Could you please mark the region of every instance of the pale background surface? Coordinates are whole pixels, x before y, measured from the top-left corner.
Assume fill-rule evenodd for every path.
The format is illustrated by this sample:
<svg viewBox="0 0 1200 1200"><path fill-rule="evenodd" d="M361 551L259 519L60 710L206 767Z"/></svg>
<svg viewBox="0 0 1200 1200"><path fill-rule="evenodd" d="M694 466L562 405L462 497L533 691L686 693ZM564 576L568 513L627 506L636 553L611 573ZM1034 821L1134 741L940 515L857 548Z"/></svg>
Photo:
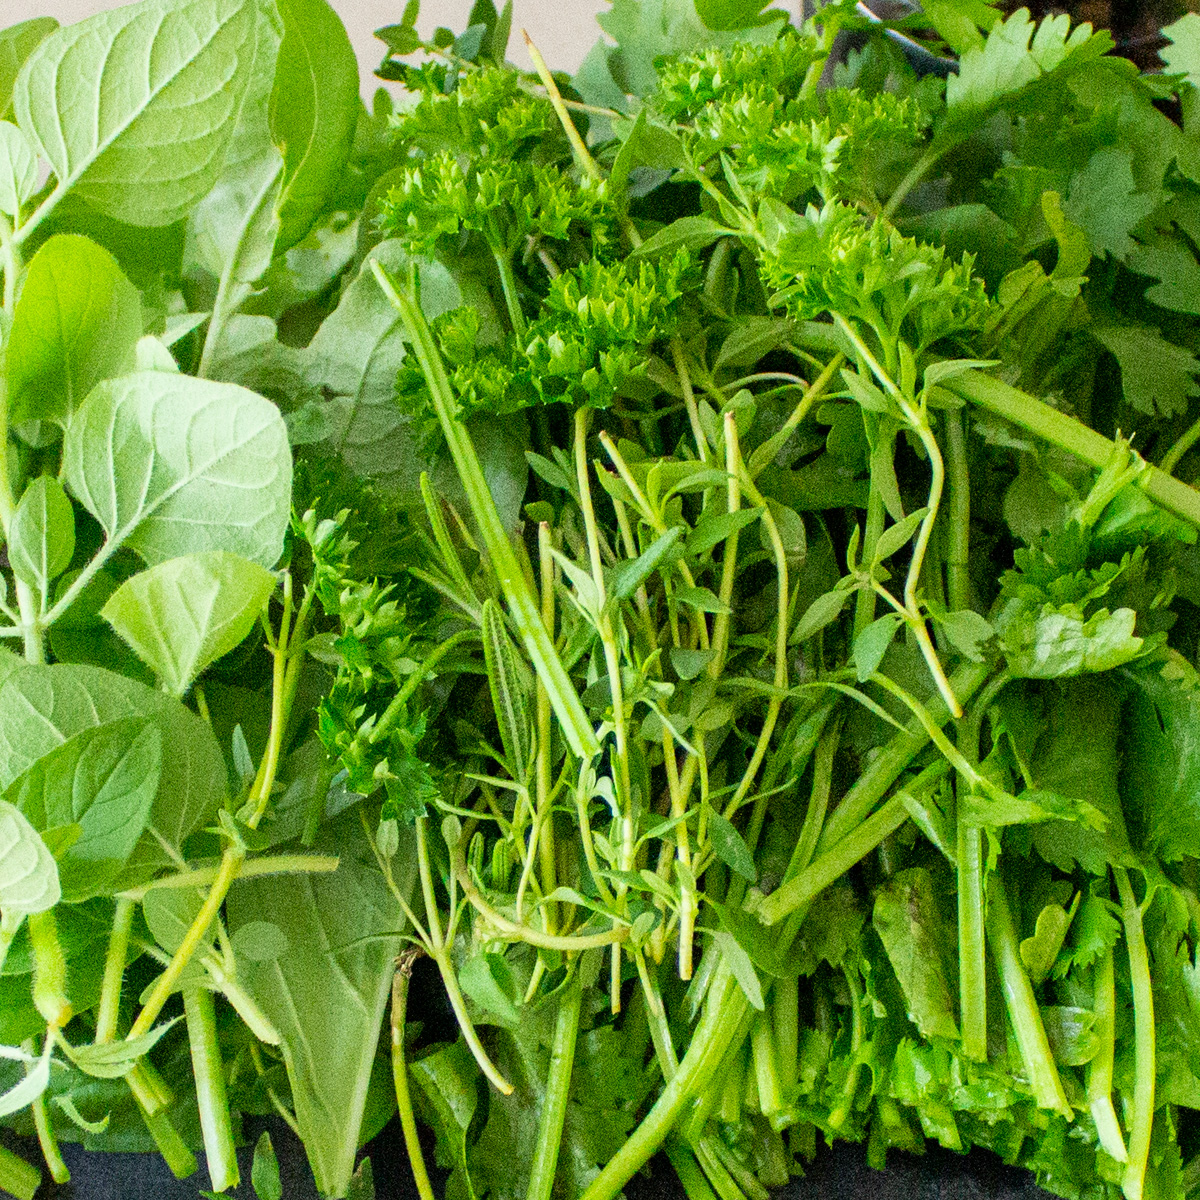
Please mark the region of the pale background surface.
<svg viewBox="0 0 1200 1200"><path fill-rule="evenodd" d="M574 70L600 35L594 16L608 8L607 0L514 0L513 33L509 48L509 59L522 67L530 66L519 31L524 26L553 69ZM369 97L380 83L371 73L384 54L384 45L373 37L373 29L401 20L405 0L330 0L346 26L362 71L364 96ZM0 28L37 16L51 15L65 25L119 5L115 0L0 0ZM460 32L465 28L472 0L422 0L418 30L427 38L439 24Z"/></svg>

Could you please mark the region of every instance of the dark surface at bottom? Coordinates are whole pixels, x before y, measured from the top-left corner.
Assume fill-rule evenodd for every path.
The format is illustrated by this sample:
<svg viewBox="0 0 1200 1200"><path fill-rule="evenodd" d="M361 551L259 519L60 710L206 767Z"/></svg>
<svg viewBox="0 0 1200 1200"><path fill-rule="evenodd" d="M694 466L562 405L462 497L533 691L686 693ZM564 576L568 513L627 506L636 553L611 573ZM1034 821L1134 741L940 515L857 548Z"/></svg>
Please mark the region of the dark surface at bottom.
<svg viewBox="0 0 1200 1200"><path fill-rule="evenodd" d="M1008 1167L986 1150L960 1156L932 1145L922 1158L894 1152L882 1173L867 1166L864 1146L840 1143L831 1148L821 1147L807 1174L776 1193L777 1200L983 1200L1050 1200L1027 1173ZM85 1153L75 1145L62 1146L73 1176L70 1185L43 1185L37 1200L194 1200L208 1182L203 1168L189 1180L177 1181L155 1155ZM397 1121L393 1121L369 1147L378 1200L415 1200L416 1195ZM284 1200L316 1200L317 1194L299 1141L281 1121L247 1122L246 1135L255 1139L263 1127L269 1128L281 1166ZM636 1177L626 1189L626 1200L681 1200L684 1194L665 1158L653 1160L651 1174ZM249 1181L252 1144L239 1153L244 1183L230 1197L254 1200ZM30 1161L38 1161L36 1142L20 1147Z"/></svg>

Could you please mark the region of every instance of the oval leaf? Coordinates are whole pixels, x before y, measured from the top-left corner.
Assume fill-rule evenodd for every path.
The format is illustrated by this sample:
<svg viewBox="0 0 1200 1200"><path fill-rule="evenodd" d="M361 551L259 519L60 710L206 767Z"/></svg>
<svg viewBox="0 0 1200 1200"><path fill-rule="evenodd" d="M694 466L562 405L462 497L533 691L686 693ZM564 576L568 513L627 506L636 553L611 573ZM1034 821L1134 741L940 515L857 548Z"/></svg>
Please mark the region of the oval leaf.
<svg viewBox="0 0 1200 1200"><path fill-rule="evenodd" d="M245 388L159 372L148 372L105 383L95 389L66 428L62 469L69 488L106 530L110 548L127 544L152 565L181 555L218 549L233 552L267 567L279 558L289 517L292 466L285 425L276 406Z"/></svg>
<svg viewBox="0 0 1200 1200"><path fill-rule="evenodd" d="M108 600L100 614L153 670L169 691L181 696L206 667L242 643L275 588L275 576L260 565L222 550L171 559L126 580Z"/></svg>
<svg viewBox="0 0 1200 1200"><path fill-rule="evenodd" d="M739 875L750 883L757 882L757 872L752 856L744 840L732 823L714 809L708 816L708 827L713 850L717 857Z"/></svg>
<svg viewBox="0 0 1200 1200"><path fill-rule="evenodd" d="M75 545L74 511L60 483L54 477L40 476L26 488L15 511L9 530L9 561L15 576L45 597L48 593L50 583L69 567Z"/></svg>
<svg viewBox="0 0 1200 1200"><path fill-rule="evenodd" d="M0 121L0 211L16 219L22 206L35 191L37 179L37 162L35 153L18 127L7 121Z"/></svg>
<svg viewBox="0 0 1200 1200"><path fill-rule="evenodd" d="M895 613L887 613L866 626L854 641L852 655L856 668L858 682L865 682L877 669L902 622L900 615Z"/></svg>
<svg viewBox="0 0 1200 1200"><path fill-rule="evenodd" d="M32 1070L8 1091L0 1095L0 1118L19 1111L37 1100L45 1091L49 1084L51 1051L55 1040L47 1036L43 1051Z"/></svg>
<svg viewBox="0 0 1200 1200"><path fill-rule="evenodd" d="M109 216L134 225L166 225L180 219L215 183L245 90L255 46L256 8L254 0L142 0L55 31L29 56L14 86L14 108L20 128L55 171L57 197L69 190Z"/></svg>
<svg viewBox="0 0 1200 1200"><path fill-rule="evenodd" d="M82 731L38 759L5 790L5 800L18 808L36 828L47 829L76 825L80 834L66 846L58 865L63 898L70 904L107 894L143 835L160 782L163 740L159 731L149 720L133 717L98 725Z"/></svg>
<svg viewBox="0 0 1200 1200"><path fill-rule="evenodd" d="M136 361L136 345L143 333L140 296L109 252L84 236L67 234L51 237L32 258L14 315L7 356L11 421L15 423L38 419L66 422L98 381L131 371Z"/></svg>
<svg viewBox="0 0 1200 1200"><path fill-rule="evenodd" d="M177 851L185 838L211 821L224 796L226 770L221 751L208 725L176 699L136 681L97 667L69 664L26 666L11 673L0 689L0 787L7 787L36 761L82 730L127 717L145 718L154 722L170 752L163 757L161 776L146 829L121 876L119 887L137 886L176 860L164 847Z"/></svg>
<svg viewBox="0 0 1200 1200"><path fill-rule="evenodd" d="M342 22L325 0L277 0L284 27L270 107L271 134L284 157L284 184L276 208L280 223L275 253L286 250L304 237L342 176L353 139L359 108L359 73L356 58Z"/></svg>
<svg viewBox="0 0 1200 1200"><path fill-rule="evenodd" d="M13 86L21 68L27 58L39 44L59 27L58 21L52 17L39 17L16 24L0 31L0 118L9 118L11 111Z"/></svg>
<svg viewBox="0 0 1200 1200"><path fill-rule="evenodd" d="M11 803L0 799L0 909L6 913L34 913L48 910L59 902L61 891L57 865L40 836L26 817Z"/></svg>

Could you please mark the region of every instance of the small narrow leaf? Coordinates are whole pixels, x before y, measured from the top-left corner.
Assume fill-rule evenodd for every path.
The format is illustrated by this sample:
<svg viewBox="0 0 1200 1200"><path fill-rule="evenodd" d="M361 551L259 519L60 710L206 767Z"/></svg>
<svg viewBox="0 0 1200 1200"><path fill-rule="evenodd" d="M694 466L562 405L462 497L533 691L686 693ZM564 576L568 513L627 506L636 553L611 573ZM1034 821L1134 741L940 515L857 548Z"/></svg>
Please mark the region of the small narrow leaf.
<svg viewBox="0 0 1200 1200"><path fill-rule="evenodd" d="M674 254L680 248L694 251L703 249L719 239L736 233L706 216L686 216L679 218L656 233L631 252L629 258L666 256Z"/></svg>
<svg viewBox="0 0 1200 1200"><path fill-rule="evenodd" d="M101 1044L70 1047L67 1052L74 1064L83 1072L96 1078L116 1079L125 1075L137 1060L149 1052L169 1030L184 1017L180 1016L159 1025L146 1034L136 1038Z"/></svg>
<svg viewBox="0 0 1200 1200"><path fill-rule="evenodd" d="M902 622L903 618L898 613L888 613L869 624L855 639L852 654L859 682L865 682L876 671Z"/></svg>
<svg viewBox="0 0 1200 1200"><path fill-rule="evenodd" d="M761 983L752 961L745 949L726 930L714 931L712 936L719 947L723 958L728 962L730 969L750 1004L759 1011L764 1011L765 1005Z"/></svg>
<svg viewBox="0 0 1200 1200"><path fill-rule="evenodd" d="M647 578L666 561L682 532L681 527L675 526L659 537L635 560L621 563L611 572L610 589L613 598L617 600L628 600Z"/></svg>
<svg viewBox="0 0 1200 1200"><path fill-rule="evenodd" d="M852 594L851 590L838 588L825 593L812 602L806 610L791 635L790 642L795 643L806 641L838 618Z"/></svg>
<svg viewBox="0 0 1200 1200"><path fill-rule="evenodd" d="M282 1200L283 1193L278 1162L268 1131L264 1131L255 1146L251 1169L251 1182L258 1200Z"/></svg>
<svg viewBox="0 0 1200 1200"><path fill-rule="evenodd" d="M54 1043L53 1038L47 1037L45 1047L32 1071L10 1089L0 1096L0 1118L19 1111L31 1104L41 1096L49 1085L50 1069L50 1056Z"/></svg>
<svg viewBox="0 0 1200 1200"><path fill-rule="evenodd" d="M873 557L876 563L884 561L903 547L911 538L928 513L927 507L915 511L886 529L879 538L876 544Z"/></svg>
<svg viewBox="0 0 1200 1200"><path fill-rule="evenodd" d="M527 688L519 670L516 654L499 609L495 602L489 599L483 605L482 634L485 661L494 710L499 727L503 746L515 779L519 782L525 781L532 758L532 719Z"/></svg>
<svg viewBox="0 0 1200 1200"><path fill-rule="evenodd" d="M708 827L713 850L717 857L739 875L750 883L757 882L757 872L751 853L740 833L723 815L714 810L708 816Z"/></svg>

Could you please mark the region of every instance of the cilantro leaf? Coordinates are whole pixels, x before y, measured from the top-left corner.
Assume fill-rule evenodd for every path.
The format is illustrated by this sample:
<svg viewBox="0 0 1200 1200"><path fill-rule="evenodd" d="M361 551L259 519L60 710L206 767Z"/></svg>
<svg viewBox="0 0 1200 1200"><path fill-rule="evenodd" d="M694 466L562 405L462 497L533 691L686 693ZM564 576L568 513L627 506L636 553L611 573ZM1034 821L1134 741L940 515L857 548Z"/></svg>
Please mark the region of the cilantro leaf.
<svg viewBox="0 0 1200 1200"><path fill-rule="evenodd" d="M1115 357L1120 368L1123 394L1129 406L1144 414L1179 415L1187 412L1189 399L1200 394L1196 376L1200 371L1200 361L1186 349L1163 338L1157 327L1145 325L1111 326L1096 326L1092 332Z"/></svg>

